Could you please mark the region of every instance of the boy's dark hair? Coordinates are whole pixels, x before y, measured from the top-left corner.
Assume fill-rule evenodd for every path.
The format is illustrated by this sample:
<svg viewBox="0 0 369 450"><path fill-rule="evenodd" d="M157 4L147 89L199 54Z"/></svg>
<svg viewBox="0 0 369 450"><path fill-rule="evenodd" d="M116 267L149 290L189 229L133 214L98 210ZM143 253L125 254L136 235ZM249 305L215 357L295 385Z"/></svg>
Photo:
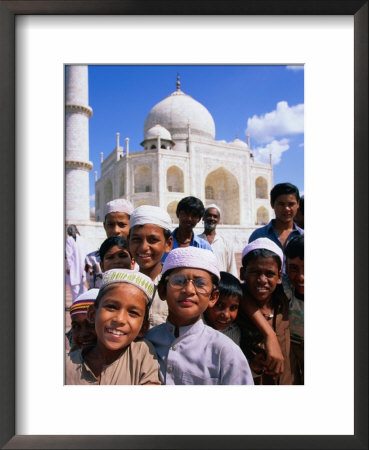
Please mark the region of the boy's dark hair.
<svg viewBox="0 0 369 450"><path fill-rule="evenodd" d="M285 249L285 254L287 258L291 258L292 259L298 257L302 260L304 260L304 235L299 235L292 239L288 244Z"/></svg>
<svg viewBox="0 0 369 450"><path fill-rule="evenodd" d="M180 200L180 201L177 206L176 213L177 217L179 217L179 213L182 211L188 214L191 213L196 216L200 219L202 218L204 214L205 208L201 200L197 198L192 196L188 196Z"/></svg>
<svg viewBox="0 0 369 450"><path fill-rule="evenodd" d="M281 270L281 261L278 255L275 253L269 250L265 249L256 249L251 251L244 256L242 260L242 265L245 269L246 268L249 262L255 259L260 256L267 258L271 257L275 260L278 266L278 270Z"/></svg>
<svg viewBox="0 0 369 450"><path fill-rule="evenodd" d="M165 241L166 243L171 235L171 231L167 229L162 228L158 225L162 230L164 235L164 236ZM130 228L128 235L128 239L130 239L131 232L132 228ZM134 226L141 227L145 225L143 225L136 225Z"/></svg>
<svg viewBox="0 0 369 450"><path fill-rule="evenodd" d="M127 242L125 238L118 236L114 236L106 239L101 245L99 251L98 249L98 254L102 262L105 256L105 255L109 249L115 246L117 246L123 250L127 250L131 256L129 251Z"/></svg>
<svg viewBox="0 0 369 450"><path fill-rule="evenodd" d="M242 297L242 289L240 281L236 277L231 274L227 272L221 271L220 274L220 279L219 283L217 287L220 293L220 297L237 296L240 301Z"/></svg>
<svg viewBox="0 0 369 450"><path fill-rule="evenodd" d="M287 194L291 194L295 196L298 203L300 199L299 191L298 188L294 185L290 183L281 183L276 185L272 188L272 189L270 193L271 201L271 205L273 209L274 205L274 204L278 196Z"/></svg>

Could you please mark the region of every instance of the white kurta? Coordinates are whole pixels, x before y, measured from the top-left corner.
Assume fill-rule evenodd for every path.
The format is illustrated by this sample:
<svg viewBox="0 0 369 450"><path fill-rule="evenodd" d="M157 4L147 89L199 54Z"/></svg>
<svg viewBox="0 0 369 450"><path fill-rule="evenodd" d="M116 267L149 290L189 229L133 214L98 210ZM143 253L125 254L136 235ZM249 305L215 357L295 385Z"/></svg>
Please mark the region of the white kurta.
<svg viewBox="0 0 369 450"><path fill-rule="evenodd" d="M220 271L229 272L237 278L240 276L237 272L237 268L234 251L231 242L227 241L223 236L217 233L214 238L211 247L218 260ZM197 236L205 240L206 240L205 232Z"/></svg>
<svg viewBox="0 0 369 450"><path fill-rule="evenodd" d="M86 245L84 239L77 235L75 241L72 236L68 236L66 243L66 269L69 270L69 276L67 276L67 281L70 285L72 289L72 296L73 300L78 295L77 290L81 294L84 290L83 284L84 278L84 272L85 258L87 253L86 249ZM78 287L80 288L73 288L73 286Z"/></svg>

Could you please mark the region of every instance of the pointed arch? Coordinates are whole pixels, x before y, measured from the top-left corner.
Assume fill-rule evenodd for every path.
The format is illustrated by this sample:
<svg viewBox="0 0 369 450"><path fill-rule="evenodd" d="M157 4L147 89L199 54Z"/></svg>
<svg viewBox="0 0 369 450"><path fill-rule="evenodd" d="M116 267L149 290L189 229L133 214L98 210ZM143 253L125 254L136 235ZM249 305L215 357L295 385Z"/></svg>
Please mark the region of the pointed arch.
<svg viewBox="0 0 369 450"><path fill-rule="evenodd" d="M240 224L240 195L238 182L235 176L229 171L223 167L220 167L207 175L205 182L205 193L206 203L211 203L215 202L220 208L222 211L221 221L223 224L238 225ZM212 195L212 197L207 197L206 195Z"/></svg>
<svg viewBox="0 0 369 450"><path fill-rule="evenodd" d="M135 193L146 192L152 192L152 173L150 168L146 166L140 166L135 170L134 179L134 191Z"/></svg>
<svg viewBox="0 0 369 450"><path fill-rule="evenodd" d="M268 184L266 179L260 176L255 181L255 186L256 198L265 199L269 198L268 197Z"/></svg>
<svg viewBox="0 0 369 450"><path fill-rule="evenodd" d="M184 177L183 172L179 167L175 166L172 166L168 168L167 173L167 188L169 192L184 192Z"/></svg>
<svg viewBox="0 0 369 450"><path fill-rule="evenodd" d="M259 225L264 225L268 223L269 221L269 214L267 209L263 206L260 206L257 211L256 224Z"/></svg>

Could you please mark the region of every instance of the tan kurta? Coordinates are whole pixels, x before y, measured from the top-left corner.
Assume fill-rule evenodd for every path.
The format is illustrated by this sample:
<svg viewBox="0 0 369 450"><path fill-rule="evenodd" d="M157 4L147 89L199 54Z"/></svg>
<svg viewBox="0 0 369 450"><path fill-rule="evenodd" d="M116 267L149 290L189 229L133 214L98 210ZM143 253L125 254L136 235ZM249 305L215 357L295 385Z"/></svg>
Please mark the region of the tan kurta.
<svg viewBox="0 0 369 450"><path fill-rule="evenodd" d="M101 376L100 383L86 363L83 358L82 350L76 350L68 355L66 363L66 375L65 384L70 385L143 385L149 383L160 384L159 375L159 367L156 353L152 344L144 339L130 344L121 355L118 359L108 366L104 366Z"/></svg>

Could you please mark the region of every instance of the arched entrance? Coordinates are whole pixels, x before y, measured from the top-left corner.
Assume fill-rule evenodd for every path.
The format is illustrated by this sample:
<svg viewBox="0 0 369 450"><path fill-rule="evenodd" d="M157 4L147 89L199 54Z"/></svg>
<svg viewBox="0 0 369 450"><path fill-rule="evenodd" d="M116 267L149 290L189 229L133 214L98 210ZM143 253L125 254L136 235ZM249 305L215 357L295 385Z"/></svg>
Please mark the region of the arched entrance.
<svg viewBox="0 0 369 450"><path fill-rule="evenodd" d="M269 215L267 209L264 207L262 206L258 208L257 213L256 224L259 225L266 225L269 221Z"/></svg>
<svg viewBox="0 0 369 450"><path fill-rule="evenodd" d="M171 166L167 171L167 188L169 192L184 192L184 180L183 171L179 168L176 166Z"/></svg>
<svg viewBox="0 0 369 450"><path fill-rule="evenodd" d="M240 225L240 200L239 185L235 176L225 168L221 167L206 176L204 189L205 187L206 206L210 203L216 203L220 208L222 212L221 221L223 224L234 225ZM210 198L206 196L210 194Z"/></svg>

